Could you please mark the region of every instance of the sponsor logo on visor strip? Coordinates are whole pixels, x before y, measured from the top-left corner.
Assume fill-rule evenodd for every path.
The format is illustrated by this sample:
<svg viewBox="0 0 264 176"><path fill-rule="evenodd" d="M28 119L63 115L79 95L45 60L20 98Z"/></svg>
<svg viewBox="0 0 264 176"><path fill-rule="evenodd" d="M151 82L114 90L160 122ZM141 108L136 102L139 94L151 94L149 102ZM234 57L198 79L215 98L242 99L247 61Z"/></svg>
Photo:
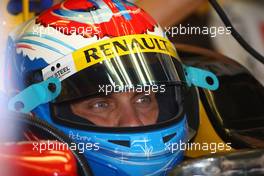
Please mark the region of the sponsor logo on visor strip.
<svg viewBox="0 0 264 176"><path fill-rule="evenodd" d="M172 43L168 39L161 37L153 35L140 34L138 35L132 35L119 37L103 40L80 49L54 62L47 67L42 70L44 81L50 77L58 77L61 81L78 72L84 69L108 59L119 57L126 55L141 53L146 53L150 52L166 54L171 56L175 58L179 58Z"/></svg>

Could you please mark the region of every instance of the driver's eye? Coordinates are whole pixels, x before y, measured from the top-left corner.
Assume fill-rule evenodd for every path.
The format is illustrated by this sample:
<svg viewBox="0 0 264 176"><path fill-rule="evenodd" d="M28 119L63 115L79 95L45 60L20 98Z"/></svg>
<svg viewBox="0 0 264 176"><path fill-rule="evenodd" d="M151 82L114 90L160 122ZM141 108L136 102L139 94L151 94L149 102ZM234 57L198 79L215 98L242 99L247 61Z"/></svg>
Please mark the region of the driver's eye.
<svg viewBox="0 0 264 176"><path fill-rule="evenodd" d="M110 106L108 102L104 101L97 101L99 102L95 102L89 106L92 108L95 109L105 109L110 107L108 106Z"/></svg>
<svg viewBox="0 0 264 176"><path fill-rule="evenodd" d="M151 102L151 97L148 95L145 95L137 97L136 101L134 101L138 104L150 104Z"/></svg>

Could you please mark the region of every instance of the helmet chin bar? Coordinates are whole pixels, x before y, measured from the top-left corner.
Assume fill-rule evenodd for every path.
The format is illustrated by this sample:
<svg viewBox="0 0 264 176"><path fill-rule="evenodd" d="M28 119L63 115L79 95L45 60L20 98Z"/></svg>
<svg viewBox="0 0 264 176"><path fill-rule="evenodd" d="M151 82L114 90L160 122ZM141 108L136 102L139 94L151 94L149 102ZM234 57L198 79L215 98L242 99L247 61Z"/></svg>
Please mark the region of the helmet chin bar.
<svg viewBox="0 0 264 176"><path fill-rule="evenodd" d="M8 109L12 111L24 113L28 113L38 106L42 104L47 103L53 100L60 94L61 90L61 83L59 79L53 77L39 83L31 85L31 86L25 89L21 92L9 100L8 107Z"/></svg>

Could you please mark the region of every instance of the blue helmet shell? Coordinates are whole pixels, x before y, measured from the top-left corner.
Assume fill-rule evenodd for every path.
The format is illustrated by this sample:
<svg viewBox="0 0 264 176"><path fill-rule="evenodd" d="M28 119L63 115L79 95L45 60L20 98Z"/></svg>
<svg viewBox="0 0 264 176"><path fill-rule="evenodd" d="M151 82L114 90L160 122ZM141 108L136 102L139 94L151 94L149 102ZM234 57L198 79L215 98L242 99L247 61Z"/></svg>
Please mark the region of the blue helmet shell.
<svg viewBox="0 0 264 176"><path fill-rule="evenodd" d="M87 159L94 175L128 176L149 175L157 176L160 175L167 175L168 172L183 159L184 150L180 150L179 144L187 142L187 135L188 127L186 117L184 116L180 118L179 122L166 127L138 132L100 132L87 129L77 129L61 125L54 122L50 115L50 109L48 104L40 106L33 111L35 113L44 120L61 130L73 140L80 151L83 152ZM119 144L118 141L124 141Z"/></svg>

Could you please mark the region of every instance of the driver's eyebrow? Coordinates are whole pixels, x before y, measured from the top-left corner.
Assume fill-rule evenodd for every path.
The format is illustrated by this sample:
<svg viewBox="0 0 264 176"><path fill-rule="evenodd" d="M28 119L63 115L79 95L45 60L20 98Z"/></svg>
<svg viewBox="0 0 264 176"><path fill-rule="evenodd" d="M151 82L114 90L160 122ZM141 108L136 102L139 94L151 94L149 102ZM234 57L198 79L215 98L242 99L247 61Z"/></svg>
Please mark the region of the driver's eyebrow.
<svg viewBox="0 0 264 176"><path fill-rule="evenodd" d="M103 94L99 94L95 96L89 98L88 100L92 100L98 98L103 98L101 99L107 98L105 99L110 98L115 98L116 95L117 97L119 93L123 93L121 92L117 93L111 93L108 95ZM137 96L141 95L145 95L145 92L143 91L141 92L129 92L127 93L132 93L133 95L132 94L131 98L135 98ZM152 92L151 91L149 95L151 95L154 93Z"/></svg>
<svg viewBox="0 0 264 176"><path fill-rule="evenodd" d="M104 94L100 95L101 94L98 95L89 97L81 98L83 99L78 99L73 102L72 103L72 104L82 102L88 102L93 100L96 99L103 98L101 99L108 98L109 98L110 95L102 95Z"/></svg>
<svg viewBox="0 0 264 176"><path fill-rule="evenodd" d="M140 95L145 95L145 92L135 92L135 94L131 97L134 98ZM153 92L151 92L150 91L149 96L153 95Z"/></svg>
<svg viewBox="0 0 264 176"><path fill-rule="evenodd" d="M113 93L108 94L110 95L106 95L102 93L100 94L99 94L89 97L88 99L102 98L107 98L111 97Z"/></svg>
<svg viewBox="0 0 264 176"><path fill-rule="evenodd" d="M133 98L139 95L144 95L144 92L135 92L133 96L131 97Z"/></svg>

